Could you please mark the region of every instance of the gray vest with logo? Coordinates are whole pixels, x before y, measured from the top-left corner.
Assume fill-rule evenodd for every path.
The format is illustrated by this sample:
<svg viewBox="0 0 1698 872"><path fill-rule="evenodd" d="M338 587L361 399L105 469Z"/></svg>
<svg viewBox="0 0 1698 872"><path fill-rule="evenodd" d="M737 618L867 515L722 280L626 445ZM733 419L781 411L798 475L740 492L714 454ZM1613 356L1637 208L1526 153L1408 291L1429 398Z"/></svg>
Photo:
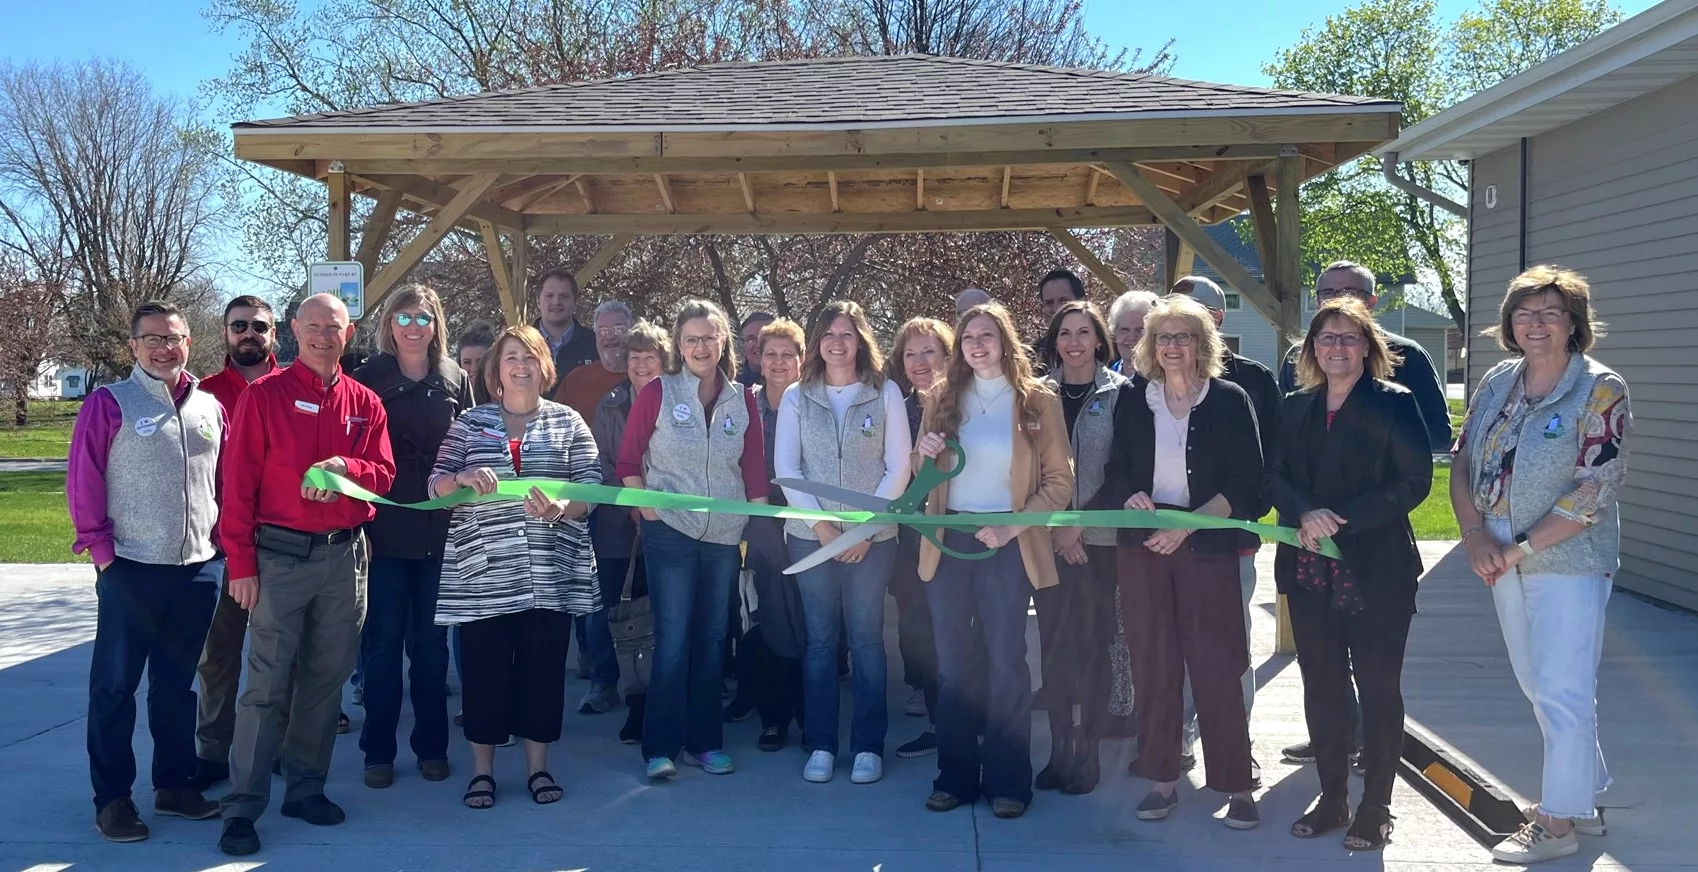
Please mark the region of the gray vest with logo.
<svg viewBox="0 0 1698 872"><path fill-rule="evenodd" d="M1075 493L1072 508L1080 509L1092 499L1105 481L1113 438L1115 413L1120 387L1128 381L1119 374L1099 365L1094 378L1093 392L1086 400L1072 428L1071 441L1075 472ZM1086 545L1113 546L1117 543L1117 530L1110 528L1084 528L1082 539ZM1059 396L1062 391L1059 372L1053 370L1046 380Z"/></svg>
<svg viewBox="0 0 1698 872"><path fill-rule="evenodd" d="M173 402L171 388L136 365L129 379L104 387L117 402L123 420L110 448L106 473L107 513L113 524L115 553L127 559L150 564L180 565L210 560L215 554L211 536L217 519L216 490L217 463L222 440L220 406L215 397L201 391L193 381L180 407Z"/></svg>
<svg viewBox="0 0 1698 872"><path fill-rule="evenodd" d="M744 386L727 378L710 410L704 410L699 400L700 380L687 371L657 377L662 389L662 407L644 459L644 484L651 490L741 501L745 499L741 465L745 436L750 423ZM734 545L741 541L746 516L661 509L656 512L662 522L683 534L702 541Z"/></svg>
<svg viewBox="0 0 1698 872"><path fill-rule="evenodd" d="M884 447L886 409L880 390L862 382L854 386L855 395L840 425L836 418L823 381L810 381L793 384L786 392L797 392L800 423L799 437L802 475L805 480L838 486L870 494L874 491L884 476L886 462ZM800 539L818 541L811 522L791 518L786 523L785 532ZM856 510L860 508L822 499L821 507L828 510ZM873 536L873 542L886 540L896 536L896 528L891 525Z"/></svg>

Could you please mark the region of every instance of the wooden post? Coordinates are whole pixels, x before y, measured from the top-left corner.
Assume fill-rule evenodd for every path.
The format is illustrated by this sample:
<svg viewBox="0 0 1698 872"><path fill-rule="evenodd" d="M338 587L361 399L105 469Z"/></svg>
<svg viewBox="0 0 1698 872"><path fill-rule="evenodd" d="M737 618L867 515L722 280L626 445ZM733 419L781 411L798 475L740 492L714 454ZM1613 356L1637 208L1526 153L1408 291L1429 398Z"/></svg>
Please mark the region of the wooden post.
<svg viewBox="0 0 1698 872"><path fill-rule="evenodd" d="M509 267L504 253L499 229L487 222L480 221L479 224L486 253L502 307L504 318L508 323L519 323L520 316L519 305L514 293L513 274Z"/></svg>
<svg viewBox="0 0 1698 872"><path fill-rule="evenodd" d="M1279 298L1279 319L1275 322L1278 359L1282 361L1290 347L1301 331L1302 302L1306 293L1301 286L1302 261L1299 192L1302 159L1294 146L1287 146L1277 162L1277 201L1275 251ZM1277 605L1276 653L1295 654L1295 642L1283 594Z"/></svg>
<svg viewBox="0 0 1698 872"><path fill-rule="evenodd" d="M1053 228L1048 231L1053 237L1067 247L1088 271L1109 288L1110 292L1116 296L1126 293L1128 289L1124 281L1108 266L1099 259L1077 236L1067 229Z"/></svg>
<svg viewBox="0 0 1698 872"><path fill-rule="evenodd" d="M1276 226L1269 186L1264 175L1254 175L1246 178L1246 191L1255 244L1261 262L1264 279L1278 296L1282 291L1279 287L1278 250L1276 239Z"/></svg>
<svg viewBox="0 0 1698 872"><path fill-rule="evenodd" d="M511 285L515 303L515 312L503 314L508 318L508 326L518 326L528 323L529 277L529 263L531 248L528 234L522 230L517 230L510 234L512 249L511 264Z"/></svg>
<svg viewBox="0 0 1698 872"><path fill-rule="evenodd" d="M1181 278L1194 272L1195 251L1170 229L1164 227L1164 289L1170 289Z"/></svg>
<svg viewBox="0 0 1698 872"><path fill-rule="evenodd" d="M363 265L366 277L375 276L383 247L387 242L394 219L402 200L401 192L383 189L379 194L375 205L362 231L360 246L354 258Z"/></svg>
<svg viewBox="0 0 1698 872"><path fill-rule="evenodd" d="M441 208L420 234L416 237L375 277L368 278L365 304L368 310L374 310L388 291L401 282L410 271L464 217L501 176L497 173L486 173L471 177L447 204Z"/></svg>
<svg viewBox="0 0 1698 872"><path fill-rule="evenodd" d="M326 178L328 197L328 232L327 261L348 261L350 257L350 232L351 186L342 161L331 161Z"/></svg>

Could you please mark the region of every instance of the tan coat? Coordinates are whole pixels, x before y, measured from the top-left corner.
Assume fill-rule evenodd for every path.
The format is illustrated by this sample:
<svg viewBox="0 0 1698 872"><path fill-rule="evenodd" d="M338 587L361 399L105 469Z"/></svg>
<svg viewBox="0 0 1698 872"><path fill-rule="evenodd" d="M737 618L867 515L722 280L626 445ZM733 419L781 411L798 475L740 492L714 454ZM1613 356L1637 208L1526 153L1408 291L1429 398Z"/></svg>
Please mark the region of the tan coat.
<svg viewBox="0 0 1698 872"><path fill-rule="evenodd" d="M1071 451L1059 396L1039 396L1040 415L1037 424L1026 424L1016 415L1012 469L1013 511L1062 511L1067 509L1073 496L1074 480ZM1028 578L1035 589L1047 588L1059 583L1049 527L1033 526L1021 533L1017 539ZM942 553L929 540L921 540L918 575L929 582L934 576ZM945 481L931 492L926 509L928 515L945 515L949 483ZM933 408L928 403L919 430L921 436L932 431ZM923 459L916 453L914 459L915 469ZM948 451L939 461L949 464Z"/></svg>

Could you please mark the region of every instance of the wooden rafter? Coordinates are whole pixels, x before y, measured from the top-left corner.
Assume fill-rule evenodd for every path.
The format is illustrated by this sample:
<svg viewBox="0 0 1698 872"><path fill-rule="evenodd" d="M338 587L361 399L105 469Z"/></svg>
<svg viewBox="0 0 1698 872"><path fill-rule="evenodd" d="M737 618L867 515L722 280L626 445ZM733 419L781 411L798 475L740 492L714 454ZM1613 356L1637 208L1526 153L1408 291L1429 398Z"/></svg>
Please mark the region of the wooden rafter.
<svg viewBox="0 0 1698 872"><path fill-rule="evenodd" d="M746 173L738 173L737 178L741 189L745 204L746 210L751 214L756 212L756 202L753 189Z"/></svg>
<svg viewBox="0 0 1698 872"><path fill-rule="evenodd" d="M634 233L639 235L696 234L849 233L954 232L1005 230L1044 230L1050 228L1091 228L1148 225L1156 220L1147 208L1118 207L1075 207L975 210L942 210L875 213L749 213L610 215L531 215L527 226L537 235Z"/></svg>
<svg viewBox="0 0 1698 872"><path fill-rule="evenodd" d="M493 202L501 203L548 183L549 179L538 174L519 174L507 179L505 183L492 190L487 198Z"/></svg>
<svg viewBox="0 0 1698 872"><path fill-rule="evenodd" d="M367 277L375 276L382 249L387 242L394 220L402 201L402 193L392 190L380 190L376 198L376 202L362 230L360 245L354 259L362 264Z"/></svg>
<svg viewBox="0 0 1698 872"><path fill-rule="evenodd" d="M411 198L439 209L454 201L462 189L439 183L423 177L397 174L362 175L364 180L378 187L399 191ZM491 222L503 228L520 229L524 228L524 216L520 213L481 200L471 205L464 216ZM470 178L477 179L492 175L499 179L499 174L485 173Z"/></svg>
<svg viewBox="0 0 1698 872"><path fill-rule="evenodd" d="M471 177L415 238L367 284L365 305L368 311L375 311L378 304L391 288L403 280L413 267L463 218L472 212L480 199L500 178L499 174L487 173Z"/></svg>
<svg viewBox="0 0 1698 872"><path fill-rule="evenodd" d="M502 306L504 317L508 323L519 323L522 316L518 299L514 293L513 274L505 256L499 228L487 222L479 222L486 255Z"/></svg>
<svg viewBox="0 0 1698 872"><path fill-rule="evenodd" d="M614 235L596 251L589 261L574 274L580 288L585 287L609 265L617 255L633 242L636 236L627 232Z"/></svg>
<svg viewBox="0 0 1698 872"><path fill-rule="evenodd" d="M1068 248L1086 269L1094 275L1116 295L1125 293L1128 289L1125 283L1116 272L1103 262L1070 230L1062 228L1050 228L1049 234Z"/></svg>
<svg viewBox="0 0 1698 872"><path fill-rule="evenodd" d="M915 210L922 211L926 210L925 195L925 169L916 169L916 195Z"/></svg>
<svg viewBox="0 0 1698 872"><path fill-rule="evenodd" d="M655 173L654 177L665 211L669 214L676 214L677 210L670 187L665 174Z"/></svg>
<svg viewBox="0 0 1698 872"><path fill-rule="evenodd" d="M1264 276L1278 275L1278 250L1275 239L1275 221L1269 187L1265 176L1259 173L1246 178L1246 189L1254 241L1262 266Z"/></svg>
<svg viewBox="0 0 1698 872"><path fill-rule="evenodd" d="M1190 215L1210 208L1241 189L1245 179L1253 173L1264 173L1271 165L1257 162L1239 162L1228 168L1219 170L1200 180L1197 184L1177 198L1176 202Z"/></svg>
<svg viewBox="0 0 1698 872"><path fill-rule="evenodd" d="M836 213L841 212L839 200L839 193L837 177L835 171L828 171L827 174L830 196L831 212Z"/></svg>
<svg viewBox="0 0 1698 872"><path fill-rule="evenodd" d="M1012 172L1012 167L1005 165L1002 169L1002 179L1000 197L1000 208L1005 209L1010 209L1010 202L1009 198L1010 192Z"/></svg>
<svg viewBox="0 0 1698 872"><path fill-rule="evenodd" d="M597 210L595 202L592 197L588 187L581 175L573 179L573 184L585 206L586 214L596 214Z"/></svg>
<svg viewBox="0 0 1698 872"><path fill-rule="evenodd" d="M1085 205L1090 206L1095 206L1098 188L1100 180L1103 174L1101 170L1094 165L1089 168L1089 180L1087 186L1085 197Z"/></svg>

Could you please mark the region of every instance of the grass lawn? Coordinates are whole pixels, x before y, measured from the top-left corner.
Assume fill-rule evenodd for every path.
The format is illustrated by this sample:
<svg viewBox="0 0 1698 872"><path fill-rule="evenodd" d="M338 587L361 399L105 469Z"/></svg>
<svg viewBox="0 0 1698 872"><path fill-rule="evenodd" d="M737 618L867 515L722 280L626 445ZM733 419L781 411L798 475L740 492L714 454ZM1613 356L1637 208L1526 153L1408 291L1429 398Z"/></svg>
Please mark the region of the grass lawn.
<svg viewBox="0 0 1698 872"><path fill-rule="evenodd" d="M62 459L67 457L73 423L81 406L81 400L30 400L29 405L29 424L23 428L13 427L13 410L8 404L0 417L0 458L43 458Z"/></svg>
<svg viewBox="0 0 1698 872"><path fill-rule="evenodd" d="M1432 487L1428 496L1411 515L1411 520L1417 540L1454 540L1459 537L1460 531L1451 509L1449 499L1450 466L1446 465L1435 465ZM1263 519L1263 523L1277 523L1277 512L1271 512Z"/></svg>
<svg viewBox="0 0 1698 872"><path fill-rule="evenodd" d="M0 517L4 518L5 535L0 536L0 563L44 563L87 562L87 556L71 554L70 547L74 534L68 513L65 495L65 474L60 472L0 472Z"/></svg>

